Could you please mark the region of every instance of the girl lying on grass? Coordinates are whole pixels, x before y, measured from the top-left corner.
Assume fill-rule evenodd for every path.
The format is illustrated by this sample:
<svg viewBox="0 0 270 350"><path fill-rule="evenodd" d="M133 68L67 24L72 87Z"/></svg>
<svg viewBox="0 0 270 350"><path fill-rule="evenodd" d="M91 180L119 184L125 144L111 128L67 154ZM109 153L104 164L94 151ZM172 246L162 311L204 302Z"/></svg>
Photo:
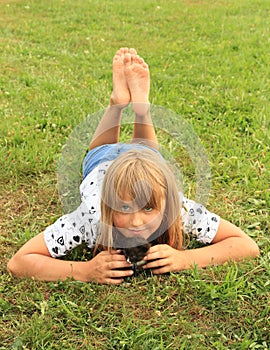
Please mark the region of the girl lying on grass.
<svg viewBox="0 0 270 350"><path fill-rule="evenodd" d="M134 49L121 48L115 55L113 61L113 89L110 104L100 122L90 144L90 149L84 160L83 167L83 180L80 188L81 196L81 205L73 212L63 216L41 233L27 242L11 259L8 264L8 270L15 276L32 278L48 281L64 280L70 278L81 281L114 284L119 284L134 273L116 242L120 242L128 247L129 238L140 237L150 242L151 246L143 260L147 260L144 269L151 269L153 274L160 274L188 269L194 266L203 267L215 264L221 264L227 261L259 256L258 245L239 228L206 209L201 205L185 198L178 192L174 177L159 152L154 128L151 121L149 100L150 78L148 66ZM130 144L118 143L122 110L131 102L135 115L133 137ZM55 258L63 257L70 251L85 242L90 248L95 248L94 257L88 261L69 261ZM195 249L183 250L183 237L184 233L206 245Z"/></svg>

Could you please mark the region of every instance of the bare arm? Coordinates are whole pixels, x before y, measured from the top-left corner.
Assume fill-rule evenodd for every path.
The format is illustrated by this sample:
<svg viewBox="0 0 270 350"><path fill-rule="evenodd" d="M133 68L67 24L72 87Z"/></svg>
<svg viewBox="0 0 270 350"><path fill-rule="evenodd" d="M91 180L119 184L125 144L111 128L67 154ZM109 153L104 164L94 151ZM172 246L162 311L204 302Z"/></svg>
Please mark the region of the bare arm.
<svg viewBox="0 0 270 350"><path fill-rule="evenodd" d="M123 277L130 276L133 272L130 270L116 271L114 269L128 267L131 265L125 261L125 257L116 251L109 252L105 251L100 253L91 260L86 262L74 261L68 261L56 259L51 257L44 240L43 233L41 233L30 240L12 257L8 263L7 268L14 276L28 278L34 278L39 280L50 281L65 280L69 278L85 282L94 281L100 283L118 284L123 282Z"/></svg>
<svg viewBox="0 0 270 350"><path fill-rule="evenodd" d="M159 259L161 260L150 262L143 267L156 269L152 272L158 274L172 271L176 272L190 268L196 265L201 268L211 265L220 265L227 261L232 260L237 261L246 258L253 258L259 256L259 249L256 243L238 227L225 220L221 219L217 233L211 245L195 249L185 250L179 251L167 245L157 245L150 248L147 258L149 260Z"/></svg>

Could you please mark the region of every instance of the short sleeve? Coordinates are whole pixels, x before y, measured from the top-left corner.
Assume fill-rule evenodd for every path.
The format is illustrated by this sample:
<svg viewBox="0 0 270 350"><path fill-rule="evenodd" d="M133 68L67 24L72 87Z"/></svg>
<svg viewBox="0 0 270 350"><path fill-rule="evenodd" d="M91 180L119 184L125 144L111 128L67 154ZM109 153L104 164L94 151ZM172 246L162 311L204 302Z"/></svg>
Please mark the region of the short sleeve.
<svg viewBox="0 0 270 350"><path fill-rule="evenodd" d="M217 215L209 211L202 205L186 198L182 196L182 212L181 210L183 226L184 233L189 235L198 241L202 243L207 244L211 243L215 236L217 232L220 221L220 217Z"/></svg>
<svg viewBox="0 0 270 350"><path fill-rule="evenodd" d="M100 220L100 200L102 183L106 172L111 162L104 162L96 167L92 172L88 174L81 184L80 188L81 202L80 206L73 212L62 216L52 225L46 228L44 235L45 243L52 257L58 258L66 255L70 251L85 242L90 249L95 245L96 239L99 232Z"/></svg>
<svg viewBox="0 0 270 350"><path fill-rule="evenodd" d="M80 206L73 212L65 215L61 217L53 224L46 228L44 235L45 242L49 251L51 256L57 258L64 256L70 251L80 245L85 241L89 247L93 246L95 242L97 234L97 222L93 218L89 209L83 201Z"/></svg>

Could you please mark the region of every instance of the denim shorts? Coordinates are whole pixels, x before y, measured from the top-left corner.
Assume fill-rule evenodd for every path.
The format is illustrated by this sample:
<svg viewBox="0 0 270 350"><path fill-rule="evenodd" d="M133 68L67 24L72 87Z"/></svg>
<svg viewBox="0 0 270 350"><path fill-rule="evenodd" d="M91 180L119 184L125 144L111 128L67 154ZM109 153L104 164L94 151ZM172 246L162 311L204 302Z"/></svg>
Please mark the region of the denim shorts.
<svg viewBox="0 0 270 350"><path fill-rule="evenodd" d="M86 155L84 159L82 167L83 179L97 166L102 163L107 161L111 161L117 158L121 154L130 150L144 150L146 149L151 150L159 154L158 150L152 148L146 145L142 144L135 143L131 144L118 143L116 144L107 144L99 146L89 151Z"/></svg>

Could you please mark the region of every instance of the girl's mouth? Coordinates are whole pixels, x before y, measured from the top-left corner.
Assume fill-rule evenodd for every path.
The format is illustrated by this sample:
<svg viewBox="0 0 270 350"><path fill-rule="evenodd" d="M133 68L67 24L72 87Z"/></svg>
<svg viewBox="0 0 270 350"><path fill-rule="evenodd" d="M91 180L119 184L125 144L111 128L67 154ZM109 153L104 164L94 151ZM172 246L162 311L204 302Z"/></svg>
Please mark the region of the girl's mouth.
<svg viewBox="0 0 270 350"><path fill-rule="evenodd" d="M143 233L144 232L146 231L144 230L140 230L128 229L128 231L135 235L138 235Z"/></svg>

